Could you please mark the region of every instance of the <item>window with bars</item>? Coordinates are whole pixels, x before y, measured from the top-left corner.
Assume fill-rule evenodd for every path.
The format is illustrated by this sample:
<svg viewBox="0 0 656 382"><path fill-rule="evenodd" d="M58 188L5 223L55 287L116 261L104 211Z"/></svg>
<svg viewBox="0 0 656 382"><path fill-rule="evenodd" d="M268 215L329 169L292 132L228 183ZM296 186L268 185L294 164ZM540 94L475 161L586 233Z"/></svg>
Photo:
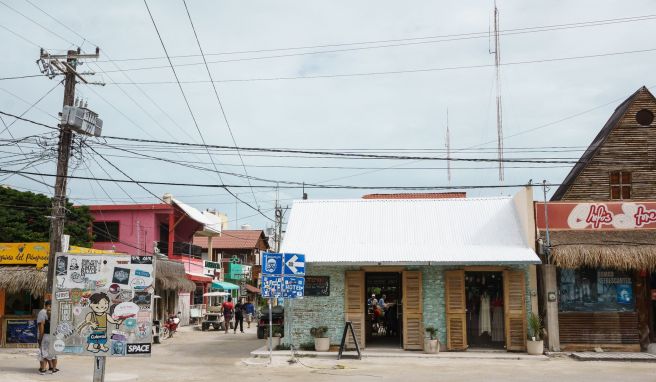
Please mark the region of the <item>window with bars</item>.
<svg viewBox="0 0 656 382"><path fill-rule="evenodd" d="M632 179L631 172L623 171L611 171L610 174L610 195L611 199L617 200L626 199L631 199L631 187Z"/></svg>

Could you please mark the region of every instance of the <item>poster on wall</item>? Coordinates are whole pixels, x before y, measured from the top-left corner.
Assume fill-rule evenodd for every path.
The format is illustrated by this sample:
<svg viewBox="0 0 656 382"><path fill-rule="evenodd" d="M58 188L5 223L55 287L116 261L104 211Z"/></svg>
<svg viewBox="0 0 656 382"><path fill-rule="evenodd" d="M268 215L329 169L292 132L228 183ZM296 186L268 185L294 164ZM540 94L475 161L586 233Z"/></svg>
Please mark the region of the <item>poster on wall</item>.
<svg viewBox="0 0 656 382"><path fill-rule="evenodd" d="M155 260L153 256L134 256L119 254L82 254L58 253L56 260L56 274L53 290L51 332L55 338L51 346L56 354L120 357L150 356L152 344L152 308L153 304Z"/></svg>
<svg viewBox="0 0 656 382"><path fill-rule="evenodd" d="M14 347L26 344L37 344L37 327L36 320L30 319L6 319L5 321L4 336L5 346Z"/></svg>

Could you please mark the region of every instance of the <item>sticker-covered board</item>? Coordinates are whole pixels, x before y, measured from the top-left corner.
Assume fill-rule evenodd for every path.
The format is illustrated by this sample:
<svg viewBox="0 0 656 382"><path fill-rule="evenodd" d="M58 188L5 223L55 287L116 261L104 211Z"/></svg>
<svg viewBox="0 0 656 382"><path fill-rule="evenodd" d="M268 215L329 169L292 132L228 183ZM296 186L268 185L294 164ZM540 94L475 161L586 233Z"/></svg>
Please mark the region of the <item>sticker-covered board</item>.
<svg viewBox="0 0 656 382"><path fill-rule="evenodd" d="M140 256L117 254L80 254L58 253L55 262L55 275L52 300L51 333L56 339L52 342L53 351L58 354L119 357L150 356L152 344L152 311L155 282L154 276L155 260L154 256Z"/></svg>

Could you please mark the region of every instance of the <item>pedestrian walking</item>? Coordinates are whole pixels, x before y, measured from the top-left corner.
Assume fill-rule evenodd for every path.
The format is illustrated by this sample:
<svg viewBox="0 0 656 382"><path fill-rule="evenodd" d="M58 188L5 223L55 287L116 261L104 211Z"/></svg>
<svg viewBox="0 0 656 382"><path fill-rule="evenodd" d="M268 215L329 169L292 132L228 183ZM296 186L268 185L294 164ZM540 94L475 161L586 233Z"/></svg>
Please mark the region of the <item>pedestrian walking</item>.
<svg viewBox="0 0 656 382"><path fill-rule="evenodd" d="M234 310L234 305L232 301L232 297L228 295L227 301L223 302L222 306L222 310L224 319L224 322L225 334L227 334L230 326L230 322L232 318Z"/></svg>
<svg viewBox="0 0 656 382"><path fill-rule="evenodd" d="M238 325L241 333L244 333L243 327L244 319L244 314L245 308L242 299L239 299L239 300L235 306L234 310L235 312L235 320L234 333L236 333L237 329Z"/></svg>
<svg viewBox="0 0 656 382"><path fill-rule="evenodd" d="M246 317L247 327L250 328L251 326L251 322L252 322L255 315L255 308L253 304L250 300L250 299L246 301L245 307Z"/></svg>
<svg viewBox="0 0 656 382"><path fill-rule="evenodd" d="M46 300L44 304L44 308L38 313L37 318L38 331L39 357L40 362L39 373L43 376L48 370L53 374L59 371L57 367L57 358L51 348L52 337L50 334L51 300Z"/></svg>

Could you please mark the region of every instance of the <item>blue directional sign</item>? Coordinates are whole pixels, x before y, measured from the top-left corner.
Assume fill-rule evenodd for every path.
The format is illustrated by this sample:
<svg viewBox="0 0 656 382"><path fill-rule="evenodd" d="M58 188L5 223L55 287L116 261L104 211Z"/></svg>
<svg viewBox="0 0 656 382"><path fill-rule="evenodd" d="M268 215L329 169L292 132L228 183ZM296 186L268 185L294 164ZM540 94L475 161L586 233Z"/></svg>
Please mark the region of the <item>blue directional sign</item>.
<svg viewBox="0 0 656 382"><path fill-rule="evenodd" d="M305 276L305 255L301 254L285 253L284 256L284 274L288 275Z"/></svg>
<svg viewBox="0 0 656 382"><path fill-rule="evenodd" d="M262 274L269 275L283 275L283 256L281 253L277 253L264 252L262 255Z"/></svg>
<svg viewBox="0 0 656 382"><path fill-rule="evenodd" d="M262 278L261 289L262 293L262 297L282 297L283 293L283 278L279 276L267 276L263 275Z"/></svg>
<svg viewBox="0 0 656 382"><path fill-rule="evenodd" d="M283 283L283 297L293 299L298 298L302 298L304 295L304 289L305 279L304 277L288 276L284 276Z"/></svg>

